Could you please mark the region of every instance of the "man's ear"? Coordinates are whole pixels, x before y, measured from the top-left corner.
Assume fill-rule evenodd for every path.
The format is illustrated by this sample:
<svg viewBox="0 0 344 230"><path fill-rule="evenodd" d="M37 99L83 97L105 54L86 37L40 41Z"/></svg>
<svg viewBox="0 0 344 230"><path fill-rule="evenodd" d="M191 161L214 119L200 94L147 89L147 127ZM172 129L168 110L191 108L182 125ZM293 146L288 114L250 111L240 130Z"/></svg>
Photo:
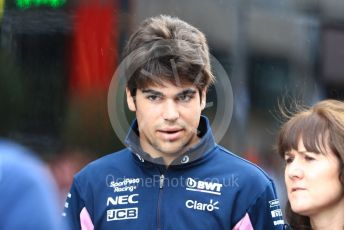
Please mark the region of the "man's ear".
<svg viewBox="0 0 344 230"><path fill-rule="evenodd" d="M126 86L126 92L127 102L129 110L132 110L130 111L134 112L136 111L136 107L134 98L131 94L129 89Z"/></svg>
<svg viewBox="0 0 344 230"><path fill-rule="evenodd" d="M204 88L201 93L202 94L201 101L201 109L203 110L205 108L206 104L206 96L207 88Z"/></svg>

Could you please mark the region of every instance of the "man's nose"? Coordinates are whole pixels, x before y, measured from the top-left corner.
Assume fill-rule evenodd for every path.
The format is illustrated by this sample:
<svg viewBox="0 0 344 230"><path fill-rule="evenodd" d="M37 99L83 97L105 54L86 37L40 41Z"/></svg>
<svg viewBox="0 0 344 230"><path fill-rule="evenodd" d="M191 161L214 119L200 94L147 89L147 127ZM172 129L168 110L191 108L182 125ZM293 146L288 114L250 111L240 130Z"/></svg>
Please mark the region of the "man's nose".
<svg viewBox="0 0 344 230"><path fill-rule="evenodd" d="M172 100L168 100L165 102L165 106L163 108L162 115L163 113L163 118L168 121L174 121L178 119L179 117L178 105Z"/></svg>

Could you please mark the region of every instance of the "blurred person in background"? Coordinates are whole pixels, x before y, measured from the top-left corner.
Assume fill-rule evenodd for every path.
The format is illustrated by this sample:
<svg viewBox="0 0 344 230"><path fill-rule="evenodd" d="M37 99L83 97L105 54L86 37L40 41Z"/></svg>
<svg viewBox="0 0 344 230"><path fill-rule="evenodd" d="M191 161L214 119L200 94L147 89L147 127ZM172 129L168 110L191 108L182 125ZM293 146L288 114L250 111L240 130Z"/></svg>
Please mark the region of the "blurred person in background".
<svg viewBox="0 0 344 230"><path fill-rule="evenodd" d="M0 140L0 230L19 230L23 229L32 230L61 230L66 229L62 224L61 217L58 206L58 199L55 185L49 171L42 162L35 158L29 151L18 145L4 140Z"/></svg>
<svg viewBox="0 0 344 230"><path fill-rule="evenodd" d="M136 113L136 118L126 138L127 148L92 162L76 174L66 202L66 208L63 214L72 229L184 229L227 229L244 230L253 229L260 230L283 229L284 223L273 183L263 170L216 144L208 119L200 115L206 104L206 90L215 80L211 70L208 46L204 34L196 28L175 17L162 15L144 20L130 38L125 50L126 57L123 62L127 68L127 85L126 89L127 103L130 110Z"/></svg>
<svg viewBox="0 0 344 230"><path fill-rule="evenodd" d="M281 157L285 159L285 181L289 200L286 209L287 220L293 229L300 230L304 229L339 230L344 230L344 102L333 100L325 100L316 104L310 108L301 110L294 115L283 125L279 134L278 143L278 151Z"/></svg>
<svg viewBox="0 0 344 230"><path fill-rule="evenodd" d="M53 158L48 161L48 165L51 172L55 180L58 190L60 204L63 205L65 204L65 199L68 193L73 181L73 176L79 171L88 163L93 159L89 156L89 152L85 150L76 148L69 147L65 147L57 152Z"/></svg>

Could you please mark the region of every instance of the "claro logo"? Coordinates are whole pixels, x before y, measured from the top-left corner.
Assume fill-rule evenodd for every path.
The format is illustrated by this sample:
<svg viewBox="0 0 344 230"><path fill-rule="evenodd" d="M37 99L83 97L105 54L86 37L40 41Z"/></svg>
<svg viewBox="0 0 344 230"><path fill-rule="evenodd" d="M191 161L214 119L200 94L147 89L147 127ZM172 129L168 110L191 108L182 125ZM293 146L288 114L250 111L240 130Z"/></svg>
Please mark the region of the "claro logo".
<svg viewBox="0 0 344 230"><path fill-rule="evenodd" d="M217 195L221 195L221 189L223 185L219 183L208 182L204 181L197 181L191 178L187 178L187 182L186 186L187 186L186 190L193 191L208 193Z"/></svg>
<svg viewBox="0 0 344 230"><path fill-rule="evenodd" d="M139 196L139 194L133 194L131 195L127 195L117 196L113 198L114 197L108 197L107 200L107 206L112 205L120 205L131 204L135 204L139 202L136 199L137 196Z"/></svg>
<svg viewBox="0 0 344 230"><path fill-rule="evenodd" d="M220 208L217 206L219 202L217 201L215 202L211 199L209 203L205 203L199 202L195 200L187 200L185 204L187 208L192 209L204 211L208 211L211 212L215 210Z"/></svg>

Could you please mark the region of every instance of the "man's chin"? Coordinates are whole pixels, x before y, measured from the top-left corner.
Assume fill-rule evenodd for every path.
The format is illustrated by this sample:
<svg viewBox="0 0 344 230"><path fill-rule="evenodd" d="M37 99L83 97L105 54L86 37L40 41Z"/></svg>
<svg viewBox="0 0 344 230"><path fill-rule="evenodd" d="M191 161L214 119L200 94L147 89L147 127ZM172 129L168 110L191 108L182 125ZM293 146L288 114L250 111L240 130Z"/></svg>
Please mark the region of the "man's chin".
<svg viewBox="0 0 344 230"><path fill-rule="evenodd" d="M168 147L166 146L160 146L159 151L165 155L171 157L173 156L177 157L185 152L185 147L183 146Z"/></svg>
<svg viewBox="0 0 344 230"><path fill-rule="evenodd" d="M183 154L189 148L192 143L192 138L185 138L175 141L171 142L167 141L162 141L160 140L154 143L155 142L152 142L155 147L156 151L157 150L163 155L167 157L177 157Z"/></svg>

